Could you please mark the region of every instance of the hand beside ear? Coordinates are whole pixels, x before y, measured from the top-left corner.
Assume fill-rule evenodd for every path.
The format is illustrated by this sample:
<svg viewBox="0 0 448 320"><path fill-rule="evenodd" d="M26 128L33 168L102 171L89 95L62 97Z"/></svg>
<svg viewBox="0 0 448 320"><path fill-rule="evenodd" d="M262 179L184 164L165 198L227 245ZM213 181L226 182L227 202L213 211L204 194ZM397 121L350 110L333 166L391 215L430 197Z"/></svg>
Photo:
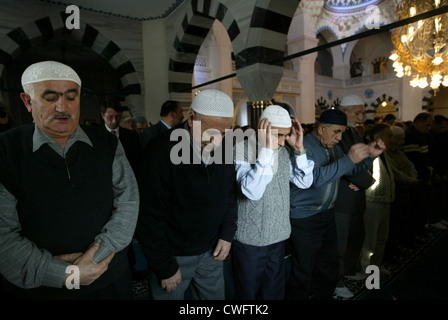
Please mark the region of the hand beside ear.
<svg viewBox="0 0 448 320"><path fill-rule="evenodd" d="M297 151L304 151L305 149L303 145L303 139L304 135L303 133L303 129L300 123L297 119L292 119L292 124L291 133L286 139L287 143Z"/></svg>
<svg viewBox="0 0 448 320"><path fill-rule="evenodd" d="M272 139L271 134L271 124L266 117L259 122L258 127L258 141L262 147L269 148L267 149L272 149L273 147Z"/></svg>

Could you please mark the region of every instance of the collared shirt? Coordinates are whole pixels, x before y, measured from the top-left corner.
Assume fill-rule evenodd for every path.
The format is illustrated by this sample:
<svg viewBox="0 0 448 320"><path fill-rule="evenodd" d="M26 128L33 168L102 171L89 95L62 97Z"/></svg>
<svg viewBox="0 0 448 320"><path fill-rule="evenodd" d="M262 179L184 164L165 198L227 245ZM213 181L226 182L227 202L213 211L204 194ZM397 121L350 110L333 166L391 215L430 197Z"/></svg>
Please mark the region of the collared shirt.
<svg viewBox="0 0 448 320"><path fill-rule="evenodd" d="M261 148L255 164L240 160L235 160L236 174L236 178L243 194L248 198L255 201L261 199L265 190L267 185L271 182L274 174L273 168L274 166L275 154L273 150L268 148ZM313 175L314 161L308 160L306 154L304 154L299 156L294 154L290 156L290 181L299 188L304 189L308 188L312 185L313 179Z"/></svg>
<svg viewBox="0 0 448 320"><path fill-rule="evenodd" d="M119 133L120 135L119 129L120 129L119 125L116 129L112 129L110 128L106 125L105 124L106 129L110 132L112 133L112 131L114 131L113 135L114 133L117 137L118 139L119 137Z"/></svg>
<svg viewBox="0 0 448 320"><path fill-rule="evenodd" d="M171 126L166 123L161 119L159 120L169 129L171 129Z"/></svg>
<svg viewBox="0 0 448 320"><path fill-rule="evenodd" d="M70 264L54 257L44 248L38 248L29 240L20 236L21 226L16 208L17 200L0 182L0 270L6 279L19 287L30 288L41 286L61 287L66 275L66 269ZM119 141L113 162L112 175L114 198L113 210L110 219L105 225L102 232L95 237L94 241L100 244L99 248L92 259L98 263L113 252L117 252L125 248L132 239L137 221L139 204L138 188L134 174L126 157L122 146ZM35 130L33 136L33 152L39 149L42 145L47 144L58 154L64 158L71 146L78 141L85 143L93 147L92 143L81 127L78 126L74 133L69 137L66 147L64 149L50 137L43 132L35 124Z"/></svg>

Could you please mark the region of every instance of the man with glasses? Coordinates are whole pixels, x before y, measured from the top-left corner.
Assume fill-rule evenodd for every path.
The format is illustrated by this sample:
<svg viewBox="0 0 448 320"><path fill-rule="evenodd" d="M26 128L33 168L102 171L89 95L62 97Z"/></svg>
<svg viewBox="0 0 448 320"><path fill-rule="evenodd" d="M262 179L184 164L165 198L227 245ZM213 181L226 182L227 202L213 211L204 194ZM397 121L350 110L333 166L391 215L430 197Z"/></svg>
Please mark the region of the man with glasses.
<svg viewBox="0 0 448 320"><path fill-rule="evenodd" d="M132 299L132 280L126 253L126 249L132 239L137 220L139 201L138 190L135 178L120 142L114 137L100 128L79 125L81 80L74 70L66 65L52 61L44 61L29 66L22 75L22 84L24 91L20 96L27 109L32 115L34 123L24 125L0 134L0 273L5 279L5 291L14 298L23 299Z"/></svg>

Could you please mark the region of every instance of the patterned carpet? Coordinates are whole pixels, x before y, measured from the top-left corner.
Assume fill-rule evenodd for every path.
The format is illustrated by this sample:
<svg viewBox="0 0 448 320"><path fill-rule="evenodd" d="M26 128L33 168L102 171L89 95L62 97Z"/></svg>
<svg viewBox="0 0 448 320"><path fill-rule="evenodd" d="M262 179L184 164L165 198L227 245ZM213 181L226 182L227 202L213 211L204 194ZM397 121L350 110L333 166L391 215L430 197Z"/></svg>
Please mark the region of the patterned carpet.
<svg viewBox="0 0 448 320"><path fill-rule="evenodd" d="M430 229L428 228L425 236L420 236L415 238L411 246L407 246L399 245L394 256L384 260L384 267L391 272L388 274L381 274L380 283L381 288L387 287L408 268L415 262L421 258L422 254L426 252L431 246L445 231L437 229ZM371 291L367 289L365 285L365 280L358 281L354 280L344 279L346 286L354 293L354 297L350 300L358 300L363 299L363 297ZM396 298L392 297L390 298L394 299Z"/></svg>
<svg viewBox="0 0 448 320"><path fill-rule="evenodd" d="M145 300L149 299L149 288L147 278L146 276L143 276L141 280L134 280L133 283L133 291L134 299L139 300Z"/></svg>
<svg viewBox="0 0 448 320"><path fill-rule="evenodd" d="M380 286L385 287L395 279L414 262L418 260L425 251L430 248L432 243L441 236L445 232L437 229L428 229L424 236L417 237L413 242L411 246L398 246L394 256L385 259L384 267L391 272L389 275L381 274L380 281ZM144 270L147 265L140 265L140 271L138 268L138 279L134 280L133 292L135 300L146 300L150 299L150 295L147 276ZM346 286L354 293L354 297L348 300L361 300L369 291L365 285L365 280L354 280L344 279ZM228 299L232 299L233 293L232 275L230 259L226 259L224 268L226 283L226 295ZM142 257L138 257L140 253L137 242L135 245L137 257L137 261L141 261Z"/></svg>

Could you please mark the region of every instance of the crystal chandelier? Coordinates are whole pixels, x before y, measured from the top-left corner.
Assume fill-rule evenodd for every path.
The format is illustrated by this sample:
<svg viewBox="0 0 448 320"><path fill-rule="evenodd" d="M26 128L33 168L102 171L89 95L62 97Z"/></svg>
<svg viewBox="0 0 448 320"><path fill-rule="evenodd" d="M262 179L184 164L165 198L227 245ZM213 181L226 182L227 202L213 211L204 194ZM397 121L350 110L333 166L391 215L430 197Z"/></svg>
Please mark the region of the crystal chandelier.
<svg viewBox="0 0 448 320"><path fill-rule="evenodd" d="M448 86L448 47L447 49L448 14L442 14L406 25L393 30L391 38L395 48L392 52L389 58L394 61L393 65L396 76L400 78L406 76L411 78L410 85L414 87L419 87L423 89L429 85L434 90L438 89L440 85ZM398 5L396 10L400 20L408 18L447 5L448 0L402 0Z"/></svg>

